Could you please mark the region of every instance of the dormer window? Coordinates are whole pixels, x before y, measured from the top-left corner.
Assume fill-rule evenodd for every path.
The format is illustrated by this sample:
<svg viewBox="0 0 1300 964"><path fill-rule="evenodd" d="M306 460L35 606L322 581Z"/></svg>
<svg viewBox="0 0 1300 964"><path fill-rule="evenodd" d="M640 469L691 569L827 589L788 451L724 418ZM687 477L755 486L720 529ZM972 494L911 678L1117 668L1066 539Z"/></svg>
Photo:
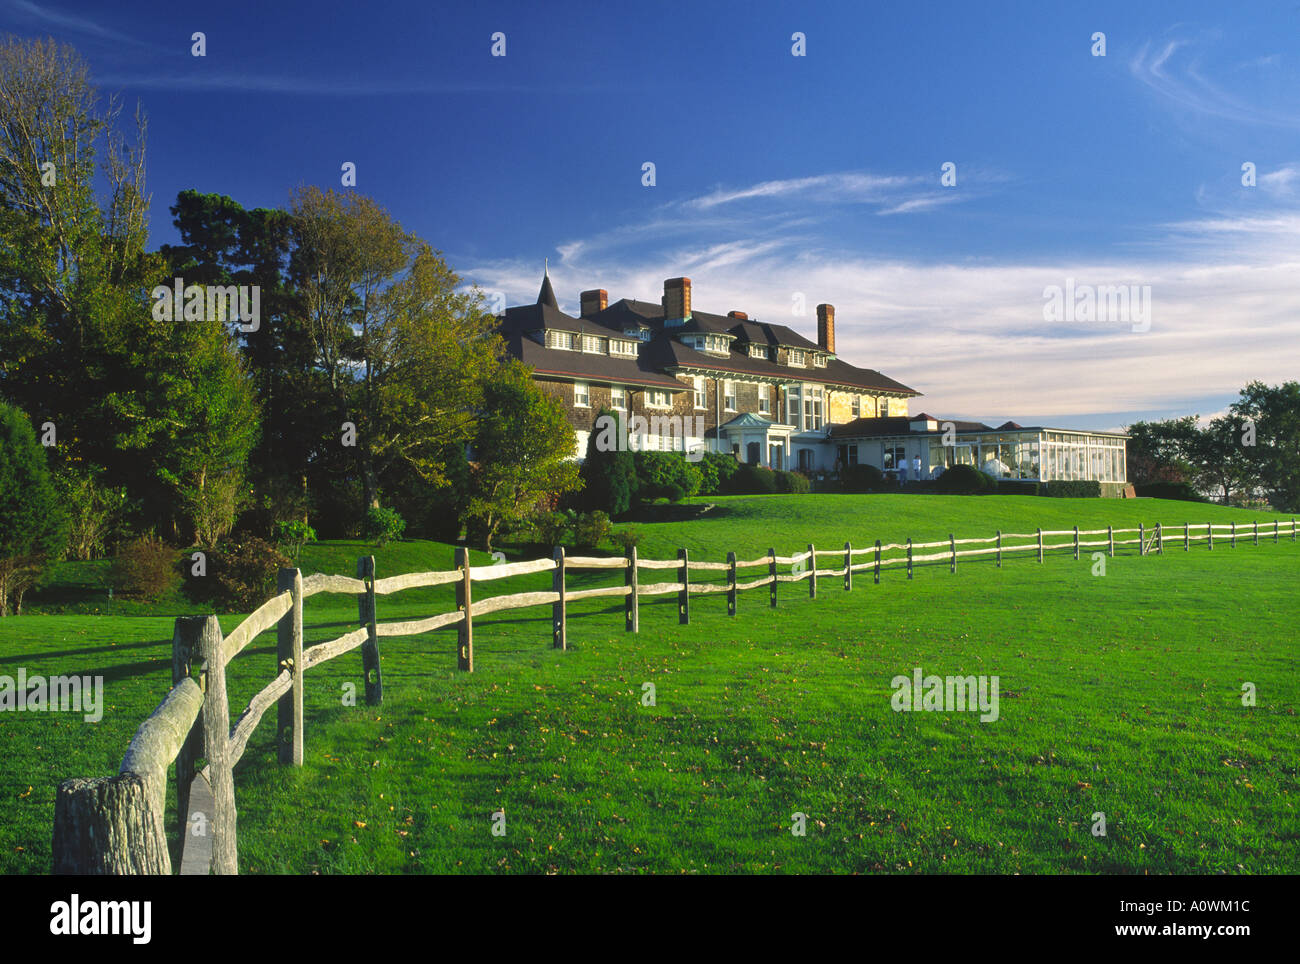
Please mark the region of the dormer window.
<svg viewBox="0 0 1300 964"><path fill-rule="evenodd" d="M823 354L818 353L813 355L813 362L815 367L826 368L828 361L828 356Z"/></svg>
<svg viewBox="0 0 1300 964"><path fill-rule="evenodd" d="M790 349L788 357L788 365L798 367L806 367L806 353L804 350Z"/></svg>
<svg viewBox="0 0 1300 964"><path fill-rule="evenodd" d="M765 359L770 359L770 352L768 346L764 345L750 344L748 347L748 354L750 358Z"/></svg>
<svg viewBox="0 0 1300 964"><path fill-rule="evenodd" d="M608 339L593 335L583 335L581 341L582 346L581 350L585 353L606 354L607 352Z"/></svg>
<svg viewBox="0 0 1300 964"><path fill-rule="evenodd" d="M695 334L682 337L682 342L698 350L718 354L728 354L730 349L729 344L729 339L725 336L713 334Z"/></svg>
<svg viewBox="0 0 1300 964"><path fill-rule="evenodd" d="M612 355L637 356L638 352L638 342L624 339L613 339L612 337L609 341L609 353Z"/></svg>
<svg viewBox="0 0 1300 964"><path fill-rule="evenodd" d="M546 347L551 348L576 351L580 349L580 337L577 333L549 330L546 333Z"/></svg>
<svg viewBox="0 0 1300 964"><path fill-rule="evenodd" d="M636 339L643 342L651 340L651 330L647 327L641 327L631 326L624 329L624 335L630 338Z"/></svg>

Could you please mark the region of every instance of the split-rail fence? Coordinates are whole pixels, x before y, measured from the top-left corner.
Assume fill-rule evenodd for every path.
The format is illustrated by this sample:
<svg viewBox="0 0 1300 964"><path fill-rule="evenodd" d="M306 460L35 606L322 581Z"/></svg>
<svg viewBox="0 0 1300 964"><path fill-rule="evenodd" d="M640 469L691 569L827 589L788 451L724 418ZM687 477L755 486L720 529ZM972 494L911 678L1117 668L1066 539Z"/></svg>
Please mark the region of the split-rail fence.
<svg viewBox="0 0 1300 964"><path fill-rule="evenodd" d="M276 593L224 637L215 616L178 617L173 632L172 689L134 735L117 776L65 780L57 790L53 836L53 872L85 874L172 874L164 817L168 774L174 762L177 785L177 833L181 848L180 874L237 874L234 770L264 714L276 705L279 763L300 766L303 761L303 700L307 670L360 647L366 702L374 706L383 700L378 641L385 637L421 634L456 626L458 669L474 671L473 620L494 612L550 605L553 647L567 649L568 604L587 598L623 598L626 631L638 632L640 597L675 595L680 623L689 624L691 595L726 592L728 614L735 617L739 592L767 587L769 607L776 607L778 585L806 580L809 596L816 599L819 579L836 578L851 591L854 573L870 571L875 584L890 566L902 566L911 580L916 565L947 563L953 573L962 557L993 556L999 568L1005 555L1030 551L1042 563L1048 551L1097 549L1114 556L1116 547L1137 546L1139 555L1162 554L1170 544L1189 552L1194 542L1237 544L1239 538L1297 541L1296 519L1266 525L1211 524L1125 528L1050 530L918 543L911 541L829 549L808 548L789 557L770 552L744 561L729 551L724 562L692 561L684 548L672 560L641 559L634 547L626 557L571 556L558 547L551 558L473 566L466 548L458 548L455 569L376 578L374 557L359 558L356 578L281 569ZM231 724L225 667L261 633L276 628L279 671ZM320 592L356 595L359 628L330 641L303 648L303 603ZM454 585L457 609L425 618L398 622L378 622L376 598L409 588ZM551 571L552 589L474 599L474 584ZM623 573L622 585L570 590L566 576L572 570L609 570ZM640 570L671 572L672 582L641 583ZM692 572L722 573L724 581L692 582ZM766 569L762 576L741 581L740 570ZM819 569L822 560L840 563Z"/></svg>

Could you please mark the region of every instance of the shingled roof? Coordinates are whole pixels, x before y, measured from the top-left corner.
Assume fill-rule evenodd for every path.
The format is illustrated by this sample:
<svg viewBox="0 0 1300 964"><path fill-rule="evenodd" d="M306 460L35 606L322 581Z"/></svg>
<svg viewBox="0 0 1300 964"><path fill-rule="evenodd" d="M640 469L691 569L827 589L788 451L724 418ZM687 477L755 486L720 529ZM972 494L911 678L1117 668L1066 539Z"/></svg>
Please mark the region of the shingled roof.
<svg viewBox="0 0 1300 964"><path fill-rule="evenodd" d="M547 273L544 277L536 304L508 308L502 319L502 333L512 354L534 367L541 374L567 375L595 380L624 381L633 367L645 381L628 383L664 385L683 391L683 385L671 376L675 373L712 372L784 381L805 380L872 392L915 396L921 393L875 370L860 368L831 355L824 367L797 368L747 354L750 343L820 353L820 346L787 326L694 310L683 325L666 326L663 305L624 298L587 317L577 318L560 311ZM639 357L635 360L544 347L544 336L532 337L549 329L613 337L638 329L648 329L650 338L641 342ZM721 334L729 337L729 351L725 354L698 350L681 342L677 336L687 333Z"/></svg>

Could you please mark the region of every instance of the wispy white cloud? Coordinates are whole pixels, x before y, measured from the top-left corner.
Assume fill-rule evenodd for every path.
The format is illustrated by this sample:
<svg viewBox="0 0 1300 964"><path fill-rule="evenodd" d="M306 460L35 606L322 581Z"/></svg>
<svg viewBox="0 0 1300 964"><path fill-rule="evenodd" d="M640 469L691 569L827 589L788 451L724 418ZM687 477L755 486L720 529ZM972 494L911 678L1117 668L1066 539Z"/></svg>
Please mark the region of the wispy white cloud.
<svg viewBox="0 0 1300 964"><path fill-rule="evenodd" d="M6 8L21 20L31 23L35 23L80 35L132 46L153 46L143 41L106 26L88 18L62 12L48 5L41 5L29 0L6 0Z"/></svg>
<svg viewBox="0 0 1300 964"><path fill-rule="evenodd" d="M1244 93L1233 92L1223 84L1208 77L1196 53L1203 45L1200 40L1178 38L1159 43L1145 42L1129 63L1131 75L1167 102L1188 111L1234 122L1294 129L1300 127L1300 104L1269 106L1260 104L1258 90L1247 86ZM1265 66L1261 61L1256 68Z"/></svg>

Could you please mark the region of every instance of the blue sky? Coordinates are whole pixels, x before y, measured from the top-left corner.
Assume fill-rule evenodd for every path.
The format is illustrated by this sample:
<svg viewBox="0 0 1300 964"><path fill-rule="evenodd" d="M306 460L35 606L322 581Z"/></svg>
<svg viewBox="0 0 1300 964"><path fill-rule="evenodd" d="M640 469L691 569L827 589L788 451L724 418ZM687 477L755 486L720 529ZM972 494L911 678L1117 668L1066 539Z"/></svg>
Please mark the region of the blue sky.
<svg viewBox="0 0 1300 964"><path fill-rule="evenodd" d="M575 312L580 289L657 301L665 278L690 275L697 307L720 312L737 309L814 335L816 303L836 304L839 355L920 389L914 412L1110 429L1136 418L1222 411L1246 381L1296 378L1300 326L1300 4L1020 3L548 3L78 3L67 0L0 0L0 29L24 36L51 35L80 49L102 88L141 102L149 117L148 164L155 244L175 240L167 207L184 188L228 194L247 206L282 206L296 184L338 185L343 161L357 164L357 190L377 197L407 227L428 239L464 277L513 304L534 299L545 258L562 305ZM1150 286L1150 323L1045 320L1045 288L1065 286ZM207 56L191 56L193 32L206 34ZM506 34L506 56L490 55L495 31ZM941 185L941 166L956 164L956 186ZM805 34L807 56L792 56L794 33ZM1095 32L1105 32L1106 56L1092 56ZM642 186L643 163L655 163L655 186ZM1243 186L1243 163L1255 164L1256 185Z"/></svg>

